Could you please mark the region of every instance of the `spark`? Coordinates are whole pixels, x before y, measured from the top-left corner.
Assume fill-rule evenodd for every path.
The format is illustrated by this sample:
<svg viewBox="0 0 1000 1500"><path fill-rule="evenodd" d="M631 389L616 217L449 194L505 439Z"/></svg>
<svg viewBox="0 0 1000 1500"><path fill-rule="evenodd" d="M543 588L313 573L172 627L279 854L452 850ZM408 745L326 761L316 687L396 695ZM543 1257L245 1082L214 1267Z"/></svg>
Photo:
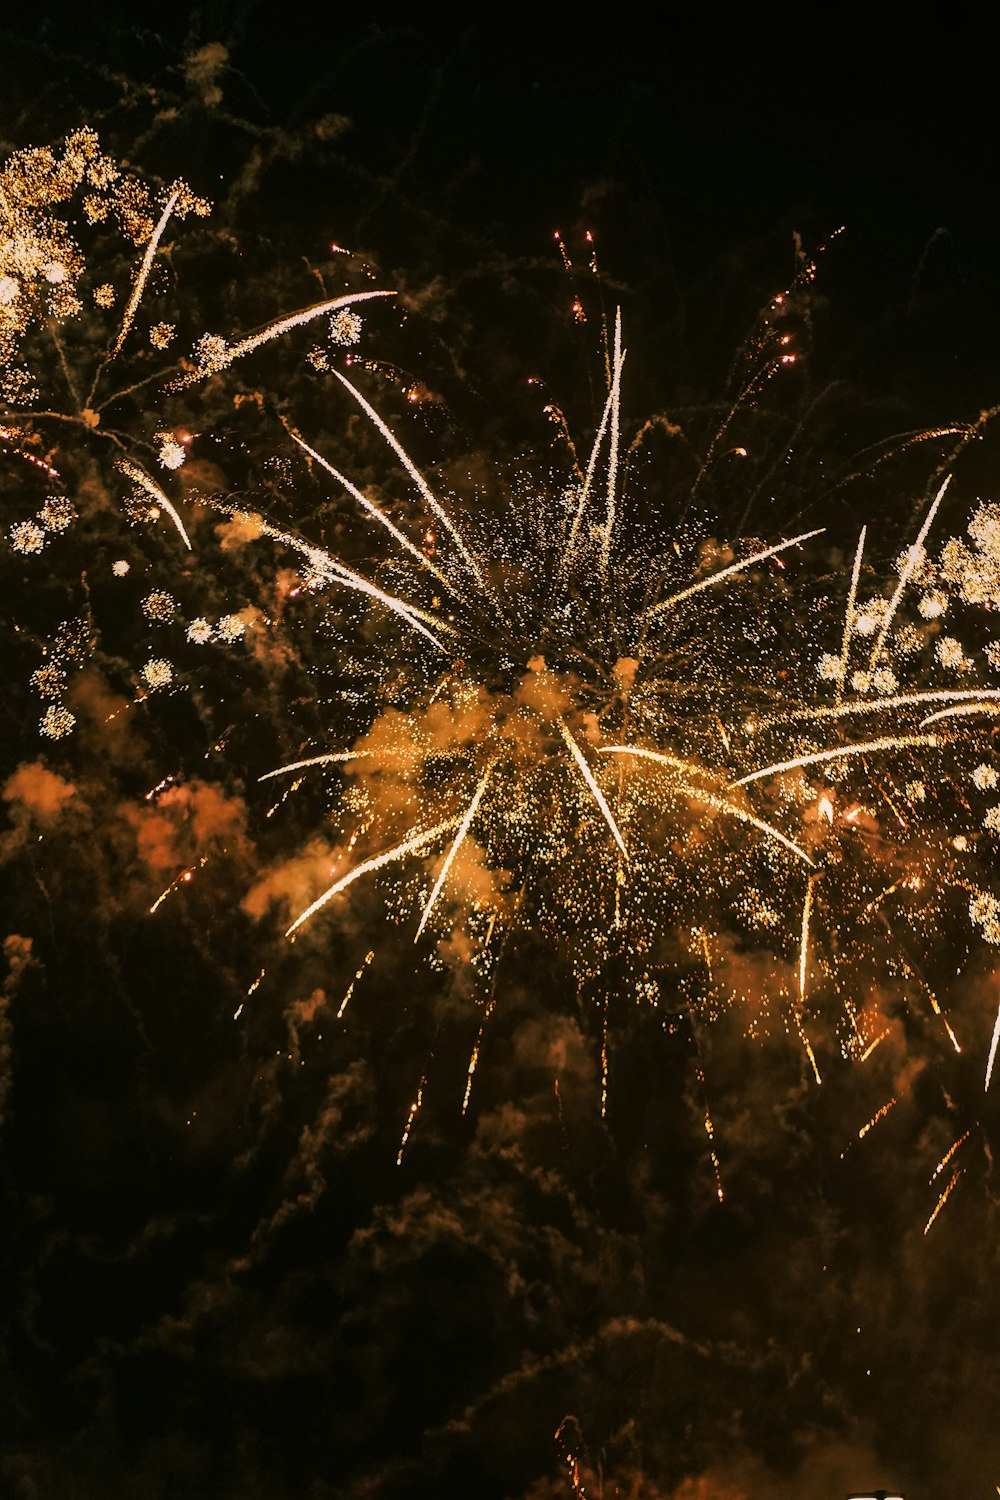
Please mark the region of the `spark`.
<svg viewBox="0 0 1000 1500"><path fill-rule="evenodd" d="M872 672L883 651L888 633L904 591L913 571L922 555L923 544L952 477L948 475L939 489L929 510L916 540L907 553L897 586L883 620L881 628L872 650L868 670Z"/></svg>
<svg viewBox="0 0 1000 1500"><path fill-rule="evenodd" d="M763 561L824 532L826 528L817 528L763 550L685 588L647 610L644 618L651 618L664 612L685 599L730 577L737 575L758 562Z"/></svg>
<svg viewBox="0 0 1000 1500"><path fill-rule="evenodd" d="M755 782L765 777L801 767L840 760L851 756L895 749L905 749L917 746L936 746L939 742L935 735L901 735L888 737L800 756L767 766L729 783L729 789Z"/></svg>
<svg viewBox="0 0 1000 1500"><path fill-rule="evenodd" d="M335 1015L338 1020L342 1018L353 995L355 988L369 965L375 957L375 950L369 950L350 983L339 1008Z"/></svg>
<svg viewBox="0 0 1000 1500"><path fill-rule="evenodd" d="M924 1227L923 1234L927 1235L958 1182L960 1178L964 1173L964 1167L955 1172L944 1190L941 1194L935 1207Z"/></svg>
<svg viewBox="0 0 1000 1500"><path fill-rule="evenodd" d="M411 1133L415 1118L423 1102L423 1091L426 1085L426 1074L421 1079L404 1128L396 1161L397 1167L401 1166L404 1153Z"/></svg>
<svg viewBox="0 0 1000 1500"><path fill-rule="evenodd" d="M971 1133L971 1126L954 1142L938 1163L929 1180L930 1186L948 1164Z"/></svg>
<svg viewBox="0 0 1000 1500"><path fill-rule="evenodd" d="M203 340L200 352L199 368L175 381L170 389L181 390L223 370L240 358L296 327L302 326L317 318L363 301L396 296L395 292L388 290L374 290L356 293L318 303L273 321L260 330L232 344L223 339Z"/></svg>
<svg viewBox="0 0 1000 1500"><path fill-rule="evenodd" d="M449 849L420 919L414 942L421 936L446 880L452 864L471 827L495 765L494 761L489 764L463 817L453 841Z"/></svg>
<svg viewBox="0 0 1000 1500"><path fill-rule="evenodd" d="M992 1035L988 1058L985 1079L984 1092L989 1090L994 1064L1000 1040L1000 1009L999 1007Z"/></svg>
<svg viewBox="0 0 1000 1500"><path fill-rule="evenodd" d="M159 486L140 466L127 459L119 459L117 467L149 494L156 504L166 512L173 522L187 548L192 551L192 544L178 512Z"/></svg>
<svg viewBox="0 0 1000 1500"><path fill-rule="evenodd" d="M702 802L727 815L735 817L775 840L806 863L812 866L814 862L805 850L775 827L721 796L691 785L680 784L674 789L693 800ZM687 767L689 763L672 756L639 747L622 745L600 747L598 753L609 753L626 754L647 759L675 767Z"/></svg>
<svg viewBox="0 0 1000 1500"><path fill-rule="evenodd" d="M415 833L398 845L359 864L335 882L305 909L286 930L285 936L289 937L322 908L334 897L360 877L406 857L410 854L419 852L455 827L458 820L451 818L432 827Z"/></svg>
<svg viewBox="0 0 1000 1500"><path fill-rule="evenodd" d="M849 657L851 637L854 625L856 599L867 529L864 525L861 530L855 555L846 609L840 661L837 696L840 699L847 676L847 666Z"/></svg>
<svg viewBox="0 0 1000 1500"><path fill-rule="evenodd" d="M110 350L109 358L114 359L120 351L130 328L147 282L160 241L180 195L180 188L174 188L169 197L159 220L155 227L135 277L132 291L125 309L120 330Z"/></svg>
<svg viewBox="0 0 1000 1500"><path fill-rule="evenodd" d="M327 753L286 764L276 768L258 777L258 782L262 782L278 776L316 765L331 763L341 763L365 757L368 752L360 751Z"/></svg>
<svg viewBox="0 0 1000 1500"><path fill-rule="evenodd" d="M882 1120L897 1103L897 1099L893 1097L876 1111L866 1124L861 1127L858 1132L858 1139L861 1140L869 1133L874 1126Z"/></svg>
<svg viewBox="0 0 1000 1500"><path fill-rule="evenodd" d="M560 718L557 722L561 734L579 770L581 775L621 851L627 864L629 852L610 808L594 777L592 772L576 741L564 721Z"/></svg>

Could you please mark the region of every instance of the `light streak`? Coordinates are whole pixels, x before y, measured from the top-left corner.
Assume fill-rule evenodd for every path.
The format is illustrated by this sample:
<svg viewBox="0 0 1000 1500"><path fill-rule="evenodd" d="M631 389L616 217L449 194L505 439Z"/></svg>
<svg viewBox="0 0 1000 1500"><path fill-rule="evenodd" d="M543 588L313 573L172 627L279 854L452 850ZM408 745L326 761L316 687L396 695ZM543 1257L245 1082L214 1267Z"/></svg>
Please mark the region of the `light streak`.
<svg viewBox="0 0 1000 1500"><path fill-rule="evenodd" d="M120 351L131 325L146 285L161 238L180 195L179 189L175 188L171 193L149 241L144 255L136 274L131 294L125 309L120 330L110 350L109 359L114 359Z"/></svg>
<svg viewBox="0 0 1000 1500"><path fill-rule="evenodd" d="M305 909L286 930L285 936L289 937L322 908L334 897L362 876L419 851L456 826L457 819L452 818L444 821L431 828L414 833L411 837L390 849L359 864L335 882Z"/></svg>
<svg viewBox="0 0 1000 1500"><path fill-rule="evenodd" d="M411 1133L415 1118L423 1102L423 1092L426 1085L426 1074L421 1079L404 1128L396 1161L397 1167L401 1166L404 1153Z"/></svg>
<svg viewBox="0 0 1000 1500"><path fill-rule="evenodd" d="M420 919L414 942L421 936L445 882L459 848L464 841L470 829L492 773L495 762L490 762L479 784L449 849Z"/></svg>
<svg viewBox="0 0 1000 1500"><path fill-rule="evenodd" d="M561 734L579 770L582 777L621 851L627 864L629 852L610 808L594 777L592 772L576 741L564 721L560 718L557 722Z"/></svg>
<svg viewBox="0 0 1000 1500"><path fill-rule="evenodd" d="M888 750L903 749L919 746L933 746L939 743L937 737L932 735L912 735L908 736L893 736L804 755L767 766L729 783L728 789L752 783L768 776L811 765L836 761L852 756Z"/></svg>
<svg viewBox="0 0 1000 1500"><path fill-rule="evenodd" d="M275 320L258 331L232 344L221 341L204 363L204 367L177 379L169 389L180 390L217 374L240 358L294 328L305 325L317 318L358 303L374 299L393 297L397 294L389 289L355 293L321 302Z"/></svg>
<svg viewBox="0 0 1000 1500"><path fill-rule="evenodd" d="M729 816L735 817L775 840L811 867L815 863L806 851L775 827L721 796L688 784L675 784L674 789L679 793L696 801L700 801ZM615 753L632 755L674 767L689 765L675 757L638 747L622 745L600 747L598 753Z"/></svg>
<svg viewBox="0 0 1000 1500"><path fill-rule="evenodd" d="M469 549L456 525L431 490L424 477L386 423L356 387L338 371L331 371L366 414L400 460L427 504L450 534L468 568L486 596L494 599L478 562Z"/></svg>
<svg viewBox="0 0 1000 1500"><path fill-rule="evenodd" d="M757 563L779 554L791 547L802 543L824 532L826 528L817 528L763 550L687 587L648 609L643 618L648 619L656 616L695 594L743 571Z"/></svg>
<svg viewBox="0 0 1000 1500"><path fill-rule="evenodd" d="M861 530L855 555L846 609L840 661L840 670L837 685L837 698L841 698L847 678L847 669L850 651L851 636L854 624L854 616L858 586L867 529L864 525Z"/></svg>
<svg viewBox="0 0 1000 1500"><path fill-rule="evenodd" d="M915 542L908 551L897 586L885 615L879 632L873 647L869 663L869 672L873 671L883 652L888 632L909 579L922 554L923 544L951 478L949 474L942 484L930 508Z"/></svg>
<svg viewBox="0 0 1000 1500"><path fill-rule="evenodd" d="M192 551L191 542L178 512L159 486L140 466L127 459L119 459L117 465L119 469L146 491L159 507L164 509L173 522L187 548Z"/></svg>
<svg viewBox="0 0 1000 1500"><path fill-rule="evenodd" d="M990 1084L994 1065L1000 1040L1000 1008L999 1006L993 1030L986 1069L984 1091L988 1091Z"/></svg>
<svg viewBox="0 0 1000 1500"><path fill-rule="evenodd" d="M964 1172L964 1168L956 1171L941 1194L935 1207L923 1229L923 1236L927 1235Z"/></svg>
<svg viewBox="0 0 1000 1500"><path fill-rule="evenodd" d="M356 986L362 977L366 969L375 957L375 950L369 950L356 972L346 992L336 1015L336 1019L341 1019L346 1011L347 1006L353 995Z"/></svg>
<svg viewBox="0 0 1000 1500"><path fill-rule="evenodd" d="M340 763L365 758L369 752L361 751L347 751L321 754L278 767L258 777L258 783L311 766L328 763Z"/></svg>

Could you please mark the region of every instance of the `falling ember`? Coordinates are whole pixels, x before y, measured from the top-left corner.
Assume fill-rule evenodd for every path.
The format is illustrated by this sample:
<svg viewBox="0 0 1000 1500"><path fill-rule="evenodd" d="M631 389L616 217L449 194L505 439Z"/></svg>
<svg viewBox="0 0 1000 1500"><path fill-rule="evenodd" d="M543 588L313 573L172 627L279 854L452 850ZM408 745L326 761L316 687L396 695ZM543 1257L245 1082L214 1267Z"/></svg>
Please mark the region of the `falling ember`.
<svg viewBox="0 0 1000 1500"><path fill-rule="evenodd" d="M861 1127L858 1132L858 1140L863 1139L879 1121L885 1118L888 1113L897 1103L897 1099L893 1097L886 1103L879 1108L866 1124Z"/></svg>
<svg viewBox="0 0 1000 1500"><path fill-rule="evenodd" d="M426 1085L426 1074L421 1079L415 1098L411 1106L405 1127L403 1131L400 1145L396 1160L396 1165L401 1166L404 1154L416 1116L423 1102L423 1091Z"/></svg>
<svg viewBox="0 0 1000 1500"><path fill-rule="evenodd" d="M935 1207L924 1227L923 1234L927 1235L958 1182L960 1178L964 1173L964 1167L955 1172L944 1190L941 1194Z"/></svg>
<svg viewBox="0 0 1000 1500"><path fill-rule="evenodd" d="M990 1084L994 1065L1000 1040L1000 1007L998 1011L992 1035L986 1069L984 1091L988 1091Z"/></svg>
<svg viewBox="0 0 1000 1500"><path fill-rule="evenodd" d="M369 950L361 964L358 968L346 992L336 1015L337 1020L342 1018L353 995L356 986L362 977L365 971L375 956L374 950Z"/></svg>

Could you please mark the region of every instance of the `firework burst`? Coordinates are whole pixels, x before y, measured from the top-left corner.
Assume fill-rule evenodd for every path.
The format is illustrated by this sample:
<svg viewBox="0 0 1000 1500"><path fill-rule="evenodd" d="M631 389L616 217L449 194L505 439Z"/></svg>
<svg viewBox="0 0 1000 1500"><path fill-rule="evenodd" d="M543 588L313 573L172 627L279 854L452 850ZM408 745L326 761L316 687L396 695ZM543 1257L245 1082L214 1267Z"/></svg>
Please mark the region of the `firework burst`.
<svg viewBox="0 0 1000 1500"><path fill-rule="evenodd" d="M787 1030L821 1083L824 1054L866 1059L883 1033L877 990L890 979L957 1050L961 1044L936 995L935 975L955 957L955 930L1000 940L997 902L979 873L1000 818L990 799L999 654L987 628L1000 596L1000 509L979 504L964 535L933 542L949 500L947 475L927 498L914 538L882 577L870 563L871 527L844 558L813 525L780 536L719 539L693 500L719 459L734 418L793 357L779 318L785 296L772 303L749 346L749 365L693 483L670 513L643 517L629 466L649 424L630 440L622 424L623 351L619 319L608 350L606 400L587 458L556 474L516 476L478 506L435 487L409 455L398 428L342 373L339 386L401 465L415 497L408 510L367 496L298 432L291 435L315 472L353 500L383 542L371 577L258 517L259 530L300 555L306 588L323 598L341 680L338 744L310 744L264 779L325 777L342 840L329 884L292 916L286 935L321 934L360 881L382 881L390 915L433 953L460 926L481 987L481 1022L469 1069L470 1085L495 999L496 962L514 933L536 932L566 952L580 988L603 1010L607 1097L607 1002L611 994L700 1021L739 1006L753 1035ZM366 601L365 624L330 594Z"/></svg>

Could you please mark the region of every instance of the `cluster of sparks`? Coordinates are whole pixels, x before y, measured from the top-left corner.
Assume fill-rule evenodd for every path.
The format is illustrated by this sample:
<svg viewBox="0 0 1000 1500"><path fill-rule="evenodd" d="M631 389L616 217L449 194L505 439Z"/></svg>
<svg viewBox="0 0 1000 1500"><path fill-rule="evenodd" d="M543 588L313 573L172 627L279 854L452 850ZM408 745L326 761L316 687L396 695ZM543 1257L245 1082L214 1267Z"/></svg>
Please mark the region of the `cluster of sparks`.
<svg viewBox="0 0 1000 1500"><path fill-rule="evenodd" d="M532 929L563 946L582 994L597 996L604 1010L604 1098L607 1092L607 995L705 1020L740 1006L754 1035L777 1021L798 1043L818 1084L824 1052L867 1059L885 1033L872 991L885 973L960 1046L929 973L959 916L968 931L1000 946L1000 899L982 884L977 848L1000 835L993 724L1000 707L1000 644L988 629L1000 602L1000 505L979 503L960 534L941 537L950 502L947 477L927 498L916 533L886 577L872 562L891 542L862 528L852 555L835 557L821 527L720 541L693 504L739 410L793 358L778 297L764 316L751 365L678 512L648 518L629 487L634 440L624 429L621 318L607 341L607 394L589 452L558 475L516 475L484 504L441 492L408 454L400 430L326 354L306 356L384 446L405 489L375 499L290 425L289 450L375 537L377 562L366 569L221 496L211 503L292 560L338 641L330 668L341 684L336 743L307 745L264 779L325 777L341 842L330 883L288 922L287 937L322 931L359 882L382 882L390 915L432 954L462 922L483 1011L468 1071L465 1105L496 996L496 965L513 932ZM103 157L91 132L78 132L62 152L19 152L0 175L0 349L5 369L3 442L38 464L24 433L52 419L107 438L135 521L169 520L183 549L193 548L175 485L192 437L162 425L132 449L103 420L116 398L106 375L133 334L171 221L208 208L180 182L155 197ZM127 295L95 280L89 304L114 321L86 391L61 361L75 403L68 417L36 407L41 379L20 354L36 324L54 330L84 313L87 266L58 207L80 190L91 222L114 215L141 252ZM223 372L270 340L325 316L334 352L357 343L362 325L353 305L391 293L370 291L325 300L234 340L206 333L161 386L176 393ZM147 623L200 644L241 640L246 611L185 619L169 591L152 587L141 604ZM73 661L69 628L32 679L48 701L41 730L54 738L73 728L61 695ZM30 556L73 522L74 497L53 492L38 513L7 528L10 547ZM140 692L171 686L176 674L168 657L153 655L137 673ZM153 311L147 343L165 350L175 330ZM988 1086L1000 1041L999 1016L984 1074ZM404 1133L404 1146L423 1096L423 1079Z"/></svg>

